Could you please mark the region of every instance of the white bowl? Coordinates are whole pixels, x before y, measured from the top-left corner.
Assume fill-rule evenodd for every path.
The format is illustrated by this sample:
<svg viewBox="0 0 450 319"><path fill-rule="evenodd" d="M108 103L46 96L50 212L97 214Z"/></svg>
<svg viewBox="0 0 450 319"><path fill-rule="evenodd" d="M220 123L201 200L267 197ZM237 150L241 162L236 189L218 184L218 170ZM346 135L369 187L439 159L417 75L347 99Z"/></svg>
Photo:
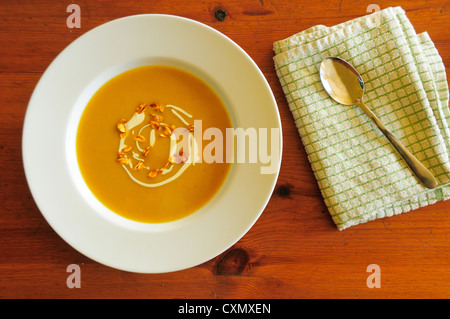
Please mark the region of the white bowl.
<svg viewBox="0 0 450 319"><path fill-rule="evenodd" d="M26 175L33 196L44 217L55 231L69 244L87 257L108 266L127 271L143 273L155 273L175 271L195 266L217 256L238 241L256 221L264 209L273 191L281 162L281 133L279 155L275 174L260 174L260 165L251 163L233 164L227 179L217 195L204 207L192 215L174 222L155 224L138 223L119 216L102 205L89 190L82 177L77 164L75 145L76 132L82 112L92 95L109 79L129 69L150 64L164 64L180 67L199 76L213 87L224 101L232 118L234 127L251 128L277 128L281 131L281 123L276 103L267 81L252 59L236 44L218 31L196 21L174 16L149 14L126 17L102 25L86 33L71 44L55 59L42 76L30 100L26 115L23 134L23 158Z"/></svg>

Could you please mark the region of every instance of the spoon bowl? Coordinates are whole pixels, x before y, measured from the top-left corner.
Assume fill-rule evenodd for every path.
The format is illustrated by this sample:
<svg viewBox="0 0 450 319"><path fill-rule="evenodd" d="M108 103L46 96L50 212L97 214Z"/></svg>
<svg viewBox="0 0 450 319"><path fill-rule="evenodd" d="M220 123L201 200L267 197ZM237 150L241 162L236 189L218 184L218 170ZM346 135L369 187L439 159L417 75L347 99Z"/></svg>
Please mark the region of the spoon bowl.
<svg viewBox="0 0 450 319"><path fill-rule="evenodd" d="M333 57L324 59L320 67L320 77L324 87L328 94L336 101L341 104L350 106L355 105L362 100L365 88L363 79L356 69L344 60Z"/></svg>
<svg viewBox="0 0 450 319"><path fill-rule="evenodd" d="M363 99L365 86L362 77L354 67L345 60L335 57L328 57L323 60L320 66L320 78L324 88L331 98L341 104L349 106L356 105L360 107L364 112L382 132L400 154L421 183L426 187L431 189L437 187L437 181L431 172L393 135L390 132L372 111L364 104Z"/></svg>

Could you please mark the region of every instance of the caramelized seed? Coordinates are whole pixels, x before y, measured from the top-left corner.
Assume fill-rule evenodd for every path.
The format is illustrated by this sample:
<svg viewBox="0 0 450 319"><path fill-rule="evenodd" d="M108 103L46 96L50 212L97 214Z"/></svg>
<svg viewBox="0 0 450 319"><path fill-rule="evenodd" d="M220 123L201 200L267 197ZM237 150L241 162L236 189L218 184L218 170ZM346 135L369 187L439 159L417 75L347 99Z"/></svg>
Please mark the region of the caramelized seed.
<svg viewBox="0 0 450 319"><path fill-rule="evenodd" d="M147 157L149 154L151 147L152 146L149 146L142 152L145 157Z"/></svg>
<svg viewBox="0 0 450 319"><path fill-rule="evenodd" d="M134 170L139 170L143 167L144 163L143 161L139 161L134 167Z"/></svg>
<svg viewBox="0 0 450 319"><path fill-rule="evenodd" d="M163 133L168 136L171 136L172 135L172 131L169 126L165 125L164 126L164 131Z"/></svg>
<svg viewBox="0 0 450 319"><path fill-rule="evenodd" d="M147 177L152 178L156 177L158 175L158 171L157 169L153 169L147 176Z"/></svg>
<svg viewBox="0 0 450 319"><path fill-rule="evenodd" d="M158 122L162 122L164 118L162 115L157 115L150 113L150 115L153 119L153 120Z"/></svg>
<svg viewBox="0 0 450 319"><path fill-rule="evenodd" d="M190 124L191 125L187 125L189 126L187 127L189 131L190 132L194 132L194 125Z"/></svg>
<svg viewBox="0 0 450 319"><path fill-rule="evenodd" d="M146 140L144 136L140 135L136 135L135 138L136 141L141 142L145 142Z"/></svg>
<svg viewBox="0 0 450 319"><path fill-rule="evenodd" d="M121 151L121 153L126 153L130 151L132 151L130 150L134 147L130 146L128 146L124 147Z"/></svg>
<svg viewBox="0 0 450 319"><path fill-rule="evenodd" d="M168 168L168 167L171 163L168 161L162 168L163 170Z"/></svg>
<svg viewBox="0 0 450 319"><path fill-rule="evenodd" d="M120 164L124 165L128 165L129 164L129 160L127 158L123 157L118 157L116 161Z"/></svg>
<svg viewBox="0 0 450 319"><path fill-rule="evenodd" d="M160 137L166 137L166 135L162 133L161 132Z"/></svg>
<svg viewBox="0 0 450 319"><path fill-rule="evenodd" d="M172 163L172 164L176 163L176 160L175 156L170 156L168 159L168 163Z"/></svg>
<svg viewBox="0 0 450 319"><path fill-rule="evenodd" d="M144 104L146 103L143 103L139 104L139 105L135 111L137 114L141 114L143 112L147 109L148 105Z"/></svg>
<svg viewBox="0 0 450 319"><path fill-rule="evenodd" d="M160 112L164 112L164 106L159 104L153 103L149 106L153 109Z"/></svg>
<svg viewBox="0 0 450 319"><path fill-rule="evenodd" d="M126 134L126 133L121 132L119 135L121 139L125 138Z"/></svg>
<svg viewBox="0 0 450 319"><path fill-rule="evenodd" d="M126 131L125 123L121 122L120 121L117 125L118 130L122 133L125 133Z"/></svg>
<svg viewBox="0 0 450 319"><path fill-rule="evenodd" d="M160 129L160 125L159 122L155 121L150 121L150 123L153 129L158 130Z"/></svg>

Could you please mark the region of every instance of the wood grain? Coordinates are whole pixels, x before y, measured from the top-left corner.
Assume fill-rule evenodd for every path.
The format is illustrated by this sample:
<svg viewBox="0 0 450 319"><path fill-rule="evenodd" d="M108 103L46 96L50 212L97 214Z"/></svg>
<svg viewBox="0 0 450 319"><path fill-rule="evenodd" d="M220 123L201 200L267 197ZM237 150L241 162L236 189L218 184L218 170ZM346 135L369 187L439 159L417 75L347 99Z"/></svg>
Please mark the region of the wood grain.
<svg viewBox="0 0 450 319"><path fill-rule="evenodd" d="M323 202L274 70L272 43L317 24L333 25L365 14L369 1L339 0L322 1L274 0L204 1L180 0L175 3L171 1L54 1L0 1L0 8L0 194L0 298L450 298L450 202L442 202L405 214L360 225L341 232L334 226ZM21 144L23 121L29 99L38 80L52 60L69 44L85 32L108 21L125 16L142 13L162 13L178 15L197 20L219 30L237 43L252 57L266 77L274 93L282 120L284 143L283 160L278 182L270 201L258 221L242 239L223 254L197 267L172 273L141 275L112 269L83 256L63 241L50 227L40 213L29 191L22 164ZM381 8L401 5L418 32L428 31L446 65L450 66L450 1L376 1ZM66 25L67 7L71 3L80 4L83 22L80 29L68 29ZM68 264L80 264L82 288L69 290L66 285ZM381 269L381 288L368 289L366 267L377 263ZM214 13L220 8L227 12L224 20L219 22Z"/></svg>

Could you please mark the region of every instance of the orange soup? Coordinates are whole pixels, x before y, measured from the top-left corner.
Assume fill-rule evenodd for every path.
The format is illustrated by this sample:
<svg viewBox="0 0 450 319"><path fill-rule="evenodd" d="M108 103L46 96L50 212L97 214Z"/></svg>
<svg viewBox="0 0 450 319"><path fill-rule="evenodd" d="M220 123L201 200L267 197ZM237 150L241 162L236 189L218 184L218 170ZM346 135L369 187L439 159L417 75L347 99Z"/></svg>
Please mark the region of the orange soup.
<svg viewBox="0 0 450 319"><path fill-rule="evenodd" d="M225 181L231 164L218 162L208 163L201 160L202 147L194 139L194 122L201 120L203 130L212 126L224 132L226 128L231 127L231 121L224 104L214 90L197 76L178 68L160 65L135 68L116 76L101 87L90 100L83 113L78 127L76 145L78 164L86 184L99 201L116 213L128 219L148 223L170 222L187 216L198 210L213 198ZM184 147L174 147L177 141L179 146L183 140Z"/></svg>

